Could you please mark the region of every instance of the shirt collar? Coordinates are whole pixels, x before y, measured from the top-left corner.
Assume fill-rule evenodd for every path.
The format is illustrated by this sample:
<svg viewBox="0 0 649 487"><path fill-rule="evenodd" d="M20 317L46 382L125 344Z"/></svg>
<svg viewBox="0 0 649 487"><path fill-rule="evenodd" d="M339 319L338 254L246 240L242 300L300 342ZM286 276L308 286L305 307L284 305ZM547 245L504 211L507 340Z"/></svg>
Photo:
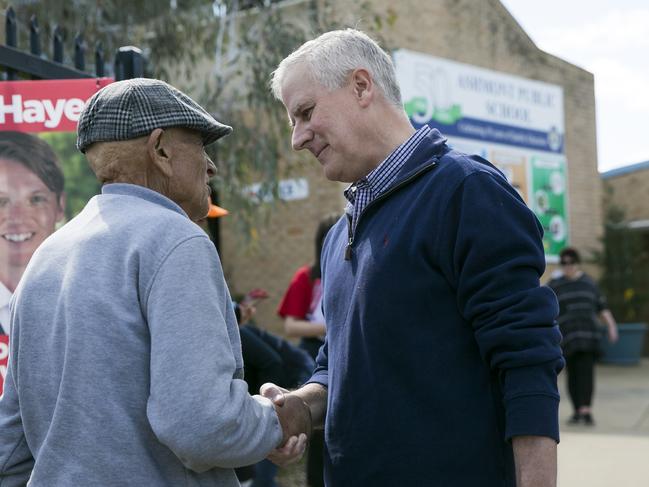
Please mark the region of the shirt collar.
<svg viewBox="0 0 649 487"><path fill-rule="evenodd" d="M12 296L12 294L5 285L1 282L0 283L0 308L8 305Z"/></svg>
<svg viewBox="0 0 649 487"><path fill-rule="evenodd" d="M366 188L375 196L384 191L389 184L393 182L398 172L408 160L420 142L432 130L429 125L424 125L417 130L405 141L396 148L375 168L364 177L353 183L349 187L344 190L344 194L348 201L353 205L355 201L355 197L357 190Z"/></svg>
<svg viewBox="0 0 649 487"><path fill-rule="evenodd" d="M184 210L176 203L162 194L148 188L138 185L123 183L111 183L103 186L102 189L102 194L113 194L137 197L159 205L188 217Z"/></svg>

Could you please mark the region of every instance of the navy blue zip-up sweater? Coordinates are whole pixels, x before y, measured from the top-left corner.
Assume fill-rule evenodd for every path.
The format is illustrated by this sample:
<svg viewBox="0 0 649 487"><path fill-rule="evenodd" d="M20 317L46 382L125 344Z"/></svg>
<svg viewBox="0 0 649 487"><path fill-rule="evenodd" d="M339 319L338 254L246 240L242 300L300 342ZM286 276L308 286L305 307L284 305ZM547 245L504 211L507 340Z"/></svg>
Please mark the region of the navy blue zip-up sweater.
<svg viewBox="0 0 649 487"><path fill-rule="evenodd" d="M318 357L316 371L311 379L328 387L325 472L327 486L383 487L408 486L490 487L515 486L511 437L521 435L549 436L558 441L558 394L556 376L563 365L559 331L554 322L558 309L554 293L538 284L545 266L541 228L536 218L500 173L485 160L450 150L438 130L430 133L403 168L394 184L362 212L354 235L350 236L345 216L329 231L322 257L327 340Z"/></svg>

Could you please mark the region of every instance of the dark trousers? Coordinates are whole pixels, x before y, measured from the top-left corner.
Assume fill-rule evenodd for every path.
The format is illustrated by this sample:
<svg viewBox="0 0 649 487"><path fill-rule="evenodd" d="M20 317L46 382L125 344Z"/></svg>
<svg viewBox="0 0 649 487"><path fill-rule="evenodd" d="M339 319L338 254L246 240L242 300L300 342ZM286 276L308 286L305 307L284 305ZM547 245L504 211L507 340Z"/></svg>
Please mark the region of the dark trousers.
<svg viewBox="0 0 649 487"><path fill-rule="evenodd" d="M575 352L566 358L566 366L568 390L575 412L581 407L587 406L590 407L594 390L594 375L595 353L591 352Z"/></svg>
<svg viewBox="0 0 649 487"><path fill-rule="evenodd" d="M324 487L324 429L313 430L309 443L307 451L307 460L306 464L307 482L308 487ZM324 342L318 338L307 337L301 339L300 347L308 353L315 360L319 350Z"/></svg>
<svg viewBox="0 0 649 487"><path fill-rule="evenodd" d="M313 430L309 443L307 454L307 485L310 487L324 487L323 471L324 453L324 429Z"/></svg>

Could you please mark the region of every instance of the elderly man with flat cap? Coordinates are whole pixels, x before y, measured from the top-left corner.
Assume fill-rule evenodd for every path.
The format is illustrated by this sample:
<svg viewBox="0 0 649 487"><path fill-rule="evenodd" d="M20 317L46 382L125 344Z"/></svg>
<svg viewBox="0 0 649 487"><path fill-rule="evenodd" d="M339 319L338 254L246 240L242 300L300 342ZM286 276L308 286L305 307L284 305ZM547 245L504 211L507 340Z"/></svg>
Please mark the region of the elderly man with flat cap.
<svg viewBox="0 0 649 487"><path fill-rule="evenodd" d="M300 400L277 408L267 399L249 395L242 377L243 364L237 326L218 256L207 236L194 222L208 214L209 179L216 169L203 148L231 131L183 93L158 80L135 79L111 84L90 99L79 120L77 145L103 185L101 194L91 199L81 213L44 242L34 255L14 295L12 306L12 342L4 395L0 401L0 485L64 486L238 486L233 467L259 462L276 447L303 450L306 437L288 429L286 417L306 407ZM302 424L294 431L308 431L310 425Z"/></svg>

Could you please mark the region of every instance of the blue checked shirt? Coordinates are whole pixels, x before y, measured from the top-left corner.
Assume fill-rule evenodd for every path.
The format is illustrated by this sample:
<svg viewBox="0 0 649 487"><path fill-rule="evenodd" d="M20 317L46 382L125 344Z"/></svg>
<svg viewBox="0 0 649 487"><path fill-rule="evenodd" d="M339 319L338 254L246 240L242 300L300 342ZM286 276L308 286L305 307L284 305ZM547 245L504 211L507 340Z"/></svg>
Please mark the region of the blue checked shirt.
<svg viewBox="0 0 649 487"><path fill-rule="evenodd" d="M352 225L352 233L356 232L355 231L359 216L368 204L375 199L389 187L394 181L398 173L405 163L410 157L424 137L429 133L431 129L428 125L424 125L418 130L407 140L399 146L382 162L366 176L355 182L344 191L345 196L349 202L345 210L347 215L351 215Z"/></svg>

